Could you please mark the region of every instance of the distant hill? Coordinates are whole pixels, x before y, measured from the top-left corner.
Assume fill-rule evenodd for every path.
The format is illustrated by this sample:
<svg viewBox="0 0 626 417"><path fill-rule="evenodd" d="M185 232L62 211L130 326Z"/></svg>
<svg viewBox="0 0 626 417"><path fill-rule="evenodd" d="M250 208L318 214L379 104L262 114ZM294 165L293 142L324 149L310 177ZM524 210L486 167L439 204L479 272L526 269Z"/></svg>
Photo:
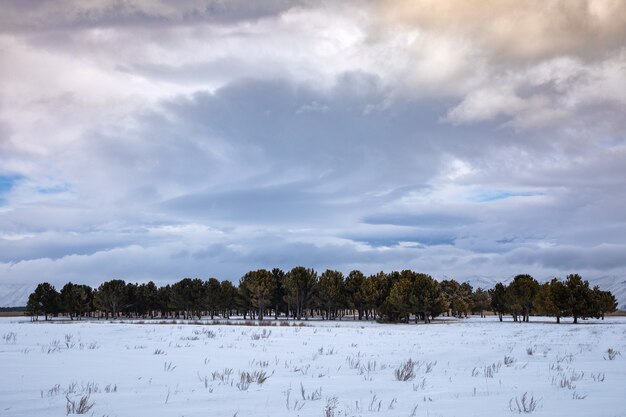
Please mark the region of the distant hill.
<svg viewBox="0 0 626 417"><path fill-rule="evenodd" d="M20 307L26 306L29 294L35 289L36 285L30 284L0 284L0 307Z"/></svg>
<svg viewBox="0 0 626 417"><path fill-rule="evenodd" d="M598 285L601 290L605 290L611 291L616 298L618 302L618 309L626 311L626 276L607 276L599 278L593 280L589 280L591 286Z"/></svg>

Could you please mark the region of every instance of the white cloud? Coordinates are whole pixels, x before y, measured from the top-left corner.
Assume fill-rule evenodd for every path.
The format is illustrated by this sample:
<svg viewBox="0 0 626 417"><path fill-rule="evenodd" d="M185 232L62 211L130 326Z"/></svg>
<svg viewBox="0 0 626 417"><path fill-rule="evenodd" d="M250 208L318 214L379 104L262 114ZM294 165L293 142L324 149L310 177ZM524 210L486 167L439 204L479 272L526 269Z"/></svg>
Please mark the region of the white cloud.
<svg viewBox="0 0 626 417"><path fill-rule="evenodd" d="M131 280L170 279L206 274L235 279L249 268L299 265L373 271L410 267L435 274L512 275L522 270L547 276L578 267L591 274L626 270L615 256L623 244L626 165L624 108L626 101L626 52L623 45L623 5L619 2L512 2L422 1L415 3L270 2L258 7L249 2L201 2L132 2L10 3L0 19L0 176L21 175L24 180L2 191L0 211L1 281L54 279L96 282L116 276ZM589 248L598 261L579 255Z"/></svg>

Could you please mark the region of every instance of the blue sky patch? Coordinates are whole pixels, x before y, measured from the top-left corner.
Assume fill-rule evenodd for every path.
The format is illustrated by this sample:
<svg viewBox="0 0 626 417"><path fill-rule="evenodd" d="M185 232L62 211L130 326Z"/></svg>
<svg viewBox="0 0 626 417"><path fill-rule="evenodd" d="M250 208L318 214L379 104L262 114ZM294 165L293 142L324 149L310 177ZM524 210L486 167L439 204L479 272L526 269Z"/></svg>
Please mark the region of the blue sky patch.
<svg viewBox="0 0 626 417"><path fill-rule="evenodd" d="M514 192L506 191L495 190L489 191L482 192L470 197L470 200L480 202L488 202L505 199L512 197L525 197L536 196L541 195L541 193L531 192Z"/></svg>
<svg viewBox="0 0 626 417"><path fill-rule="evenodd" d="M15 185L25 177L18 175L0 175L0 205L4 204L6 203L5 196Z"/></svg>

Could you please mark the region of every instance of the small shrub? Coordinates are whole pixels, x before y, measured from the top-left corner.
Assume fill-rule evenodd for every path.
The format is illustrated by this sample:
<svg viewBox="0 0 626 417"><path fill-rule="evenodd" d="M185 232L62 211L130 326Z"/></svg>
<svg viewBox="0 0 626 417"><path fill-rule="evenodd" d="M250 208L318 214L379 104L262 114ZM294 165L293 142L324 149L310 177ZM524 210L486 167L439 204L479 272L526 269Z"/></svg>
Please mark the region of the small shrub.
<svg viewBox="0 0 626 417"><path fill-rule="evenodd" d="M408 360L404 362L396 369L394 373L397 381L407 381L415 379L415 367L416 363L412 359L408 359Z"/></svg>
<svg viewBox="0 0 626 417"><path fill-rule="evenodd" d="M257 383L255 384L261 385L267 381L271 375L270 373L269 375L264 371L256 371L250 372L244 371L240 373L240 380L236 385L239 390L243 391L247 390L252 383Z"/></svg>
<svg viewBox="0 0 626 417"><path fill-rule="evenodd" d="M66 415L73 414L85 414L91 410L95 404L95 401L90 402L89 394L81 396L81 397L78 401L70 399L68 394L65 399L67 400L66 407Z"/></svg>
<svg viewBox="0 0 626 417"><path fill-rule="evenodd" d="M509 356L505 356L504 359L504 363L506 367L513 365L515 362L515 358Z"/></svg>
<svg viewBox="0 0 626 417"><path fill-rule="evenodd" d="M8 332L10 333L3 334L2 338L5 342L7 344L11 344L9 343L15 344L17 335L15 332Z"/></svg>
<svg viewBox="0 0 626 417"><path fill-rule="evenodd" d="M532 395L529 397L526 391L521 398L515 397L509 401L509 405L510 411L515 412L519 414L523 413L528 414L532 413L536 408L538 404L538 400L535 400Z"/></svg>
<svg viewBox="0 0 626 417"><path fill-rule="evenodd" d="M65 334L65 344L67 349L72 349L75 345L75 343L73 339L73 334Z"/></svg>
<svg viewBox="0 0 626 417"><path fill-rule="evenodd" d="M609 348L607 351L607 356L604 357L605 360L614 360L619 356L622 354L620 352L613 349L614 348Z"/></svg>
<svg viewBox="0 0 626 417"><path fill-rule="evenodd" d="M302 400L307 401L305 400L315 401L320 400L322 397L322 388L320 387L312 392L311 394L306 394L305 388L304 387L302 383L301 384L301 394Z"/></svg>
<svg viewBox="0 0 626 417"><path fill-rule="evenodd" d="M594 374L592 372L591 377L595 382L603 382L605 379L605 373L602 373Z"/></svg>
<svg viewBox="0 0 626 417"><path fill-rule="evenodd" d="M332 396L334 397L327 398L323 416L326 417L335 417L335 411L338 404L338 399L336 396Z"/></svg>

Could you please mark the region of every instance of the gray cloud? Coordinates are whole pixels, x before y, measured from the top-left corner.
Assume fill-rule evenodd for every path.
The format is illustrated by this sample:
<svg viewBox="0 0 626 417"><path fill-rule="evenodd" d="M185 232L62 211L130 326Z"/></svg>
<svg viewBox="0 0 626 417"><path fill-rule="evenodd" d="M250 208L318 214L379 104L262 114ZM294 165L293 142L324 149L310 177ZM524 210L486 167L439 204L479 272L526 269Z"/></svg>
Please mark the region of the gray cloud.
<svg viewBox="0 0 626 417"><path fill-rule="evenodd" d="M259 19L264 17L273 16L305 2L296 2L284 0L273 0L260 3L241 0L185 0L174 3L163 1L129 1L101 0L88 2L78 1L70 1L61 3L51 2L8 0L3 3L3 12L0 24L4 31L27 30L53 30L73 28L133 26L175 24L179 25L203 22L231 23L239 21Z"/></svg>
<svg viewBox="0 0 626 417"><path fill-rule="evenodd" d="M22 178L3 193L0 209L0 283L44 280L98 282L105 278L169 281L186 276L237 278L251 268L303 265L319 268L382 270L413 268L440 276L507 277L526 271L544 279L576 270L590 277L626 274L621 257L625 232L623 208L626 203L626 126L624 122L624 51L619 41L621 6L611 15L597 15L611 5L584 1L586 9L557 2L546 18L565 8L574 22L555 29L573 39L554 38L536 2L518 5L527 30L536 16L538 44L525 50L507 26L499 38L492 23L484 34L476 31L490 15L496 23L508 22L512 15L502 6L469 8L454 2L420 2L430 7L418 10L401 2L381 14L376 3L308 2L302 6L280 1L258 5L247 2L122 3L108 1L88 3L8 2L0 22L0 151L1 172ZM589 38L571 33L577 22L592 22L599 31ZM436 10L454 4L460 6L444 20Z"/></svg>

